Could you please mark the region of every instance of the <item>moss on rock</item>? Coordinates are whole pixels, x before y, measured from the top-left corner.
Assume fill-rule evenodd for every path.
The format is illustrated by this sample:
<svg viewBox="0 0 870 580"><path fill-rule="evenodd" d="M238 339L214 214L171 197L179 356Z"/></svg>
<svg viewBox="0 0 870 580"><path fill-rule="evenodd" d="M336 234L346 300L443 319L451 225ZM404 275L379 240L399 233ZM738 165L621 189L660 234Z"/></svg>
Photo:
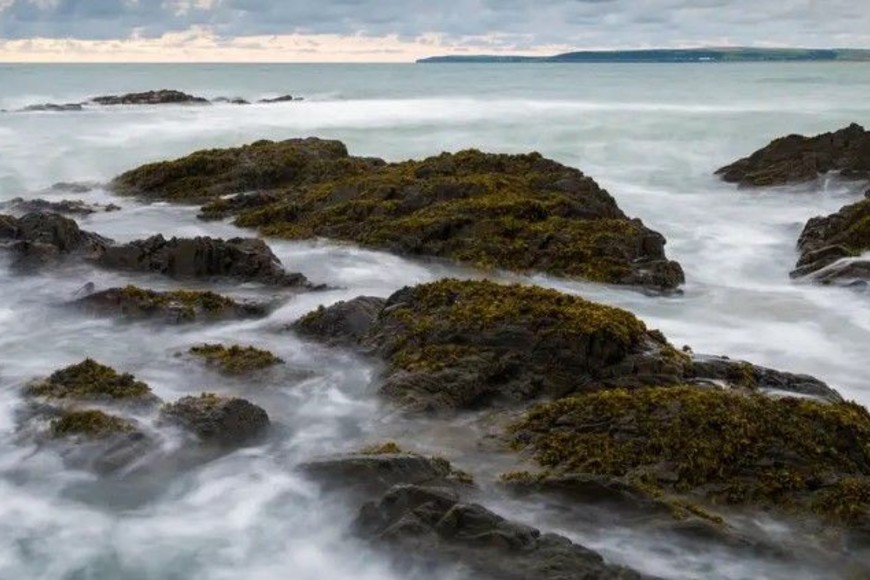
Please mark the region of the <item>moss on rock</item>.
<svg viewBox="0 0 870 580"><path fill-rule="evenodd" d="M87 359L81 363L56 371L48 379L30 384L27 388L28 395L51 399L129 401L151 401L155 399L149 386L143 382L137 380L129 373L120 373L91 359Z"/></svg>
<svg viewBox="0 0 870 580"><path fill-rule="evenodd" d="M228 347L220 344L205 344L200 346L192 347L188 352L203 359L210 365L214 366L221 372L228 375L239 375L269 368L283 363L283 360L268 351L249 346L232 345Z"/></svg>
<svg viewBox="0 0 870 580"><path fill-rule="evenodd" d="M135 432L135 426L130 422L121 418L107 414L98 410L66 411L58 418L51 422L51 432L54 437L60 438L73 437L77 436L94 439L100 439L119 434Z"/></svg>
<svg viewBox="0 0 870 580"><path fill-rule="evenodd" d="M870 412L855 403L830 404L791 398L779 399L697 387L675 387L634 390L611 390L572 397L538 406L511 428L517 449L530 447L538 463L558 473L585 473L625 478L667 493L695 495L716 502L757 504L815 512L828 517L856 520L870 515Z"/></svg>

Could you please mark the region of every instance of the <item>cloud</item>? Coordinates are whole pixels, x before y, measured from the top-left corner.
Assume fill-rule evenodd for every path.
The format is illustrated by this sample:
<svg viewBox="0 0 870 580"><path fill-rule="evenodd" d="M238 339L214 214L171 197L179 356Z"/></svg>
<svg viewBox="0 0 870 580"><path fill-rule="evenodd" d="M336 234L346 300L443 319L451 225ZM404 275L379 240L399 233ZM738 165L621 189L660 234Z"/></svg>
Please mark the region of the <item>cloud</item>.
<svg viewBox="0 0 870 580"><path fill-rule="evenodd" d="M217 44L250 37L262 43L264 38L356 38L381 39L395 50L403 50L437 36L446 46L499 50L506 47L537 53L544 46L583 48L672 47L719 44L744 45L870 47L870 13L853 0L627 0L434 0L320 0L316 2L277 0L0 0L0 36L7 48L17 41L39 39L73 39L83 46L102 41L140 42L150 46L173 34L187 33L198 39L208 35Z"/></svg>

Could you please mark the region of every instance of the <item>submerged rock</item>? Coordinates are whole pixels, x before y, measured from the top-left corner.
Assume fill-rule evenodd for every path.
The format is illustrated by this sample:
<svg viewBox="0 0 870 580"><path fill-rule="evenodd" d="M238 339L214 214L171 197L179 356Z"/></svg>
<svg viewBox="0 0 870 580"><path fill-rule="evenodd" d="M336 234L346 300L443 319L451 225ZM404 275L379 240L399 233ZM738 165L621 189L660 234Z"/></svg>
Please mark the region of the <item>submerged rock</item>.
<svg viewBox="0 0 870 580"><path fill-rule="evenodd" d="M47 212L70 215L91 215L97 213L120 211L120 207L114 204L103 205L99 204L92 204L79 200L69 200L51 201L39 198L34 199L15 198L7 202L0 203L0 210L6 210L22 214L31 213Z"/></svg>
<svg viewBox="0 0 870 580"><path fill-rule="evenodd" d="M279 97L271 98L264 98L259 100L258 103L271 104L289 102L297 100L301 100L299 98L295 98L291 95L284 95Z"/></svg>
<svg viewBox="0 0 870 580"><path fill-rule="evenodd" d="M764 186L783 185L813 181L820 175L834 171L849 179L870 179L870 133L856 123L847 127L832 133L826 133L812 137L793 135L777 139L748 157L720 169L716 173L726 181L749 186Z"/></svg>
<svg viewBox="0 0 870 580"><path fill-rule="evenodd" d="M190 348L189 353L204 360L210 366L214 367L224 375L242 375L270 368L284 363L284 361L268 351L249 346L232 345L228 347L220 344L205 344Z"/></svg>
<svg viewBox="0 0 870 580"><path fill-rule="evenodd" d="M835 400L839 396L820 382L808 377L797 378L744 363L698 364L690 356L678 351L657 331L651 331L631 313L547 289L480 281L443 280L395 292L386 302L373 298L359 299L311 312L292 326L301 335L332 344L354 346L387 362L381 393L411 409L431 411L480 408L503 405L514 405L543 397L553 397L617 387L661 386L718 380L740 389L778 388L782 390L810 391Z"/></svg>
<svg viewBox="0 0 870 580"><path fill-rule="evenodd" d="M870 252L870 200L866 199L845 207L830 216L812 218L805 227L798 241L798 248L801 254L795 270L791 274L794 278L812 276L817 282L847 284L859 281L870 282L870 258L861 257L866 252Z"/></svg>
<svg viewBox="0 0 870 580"><path fill-rule="evenodd" d="M507 520L479 505L462 503L457 495L447 490L408 485L394 487L377 502L366 504L361 510L355 525L358 534L374 542L388 546L400 561L410 567L458 566L471 573L473 578L488 578L501 580L584 579L641 579L641 575L632 570L606 563L600 555L556 534L546 534L528 526Z"/></svg>
<svg viewBox="0 0 870 580"><path fill-rule="evenodd" d="M197 435L200 439L207 443L213 443L223 446L238 446L253 442L265 434L268 429L270 422L266 411L244 399L223 397L212 393L206 393L199 396L185 397L174 403L165 405L161 411L161 416L168 422L177 424Z"/></svg>
<svg viewBox="0 0 870 580"><path fill-rule="evenodd" d="M870 412L855 403L830 403L792 398L771 398L763 395L691 386L632 390L619 389L579 395L538 406L512 427L515 447L528 451L547 470L541 478L562 478L567 489L573 478L582 483L590 476L613 478L616 492L646 493L658 501L665 497L720 504L744 504L816 514L845 523L867 523L870 513Z"/></svg>
<svg viewBox="0 0 870 580"><path fill-rule="evenodd" d="M219 97L212 100L213 103L224 103L240 105L247 105L251 103L243 98L236 97L232 98L226 97Z"/></svg>
<svg viewBox="0 0 870 580"><path fill-rule="evenodd" d="M225 240L207 237L166 239L160 234L144 240L138 240L127 244L106 247L96 263L108 269L158 273L176 279L228 278L244 282L254 282L277 286L310 287L308 280L301 273L288 273L282 268L279 260L262 240L254 238L236 238Z"/></svg>
<svg viewBox="0 0 870 580"><path fill-rule="evenodd" d="M92 257L99 254L110 241L95 234L81 230L75 221L55 213L30 213L18 218L7 215L0 215L0 248L11 250L16 257L15 265L27 267L43 265L71 255L77 255L85 257Z"/></svg>
<svg viewBox="0 0 870 580"><path fill-rule="evenodd" d="M22 112L79 112L84 110L83 104L79 103L68 103L62 104L46 103L44 104L36 104L27 106L20 110Z"/></svg>
<svg viewBox="0 0 870 580"><path fill-rule="evenodd" d="M115 288L93 293L77 300L72 304L94 314L105 315L119 315L135 319L158 319L175 324L192 322L200 320L226 320L262 317L268 315L268 308L260 304L240 303L221 295L206 291L196 291L184 290L161 292L139 288L135 286L127 286L123 288Z"/></svg>
<svg viewBox="0 0 870 580"><path fill-rule="evenodd" d="M207 99L187 94L183 92L175 90L159 90L137 93L130 93L122 95L115 95L101 96L93 98L92 102L101 105L149 105L172 104L206 104L210 102Z"/></svg>
<svg viewBox="0 0 870 580"><path fill-rule="evenodd" d="M330 238L384 249L403 255L445 258L484 267L542 272L603 282L672 290L685 281L681 267L664 256L665 239L636 219L629 219L607 192L585 174L534 153L526 155L495 155L472 150L401 163L350 157L341 142L309 139L275 143L266 141L235 149L200 151L182 159L144 166L117 177L112 186L120 193L177 201L200 201L232 194L249 194L229 201L217 200L202 209L204 218L237 214L236 225L256 228L268 235L294 239Z"/></svg>
<svg viewBox="0 0 870 580"><path fill-rule="evenodd" d="M91 359L87 359L82 362L57 371L46 379L32 382L26 386L25 392L28 396L41 398L55 402L98 402L111 403L115 402L152 404L159 400L152 392L149 386L143 382L137 380L130 373L119 373L110 367L101 364Z"/></svg>

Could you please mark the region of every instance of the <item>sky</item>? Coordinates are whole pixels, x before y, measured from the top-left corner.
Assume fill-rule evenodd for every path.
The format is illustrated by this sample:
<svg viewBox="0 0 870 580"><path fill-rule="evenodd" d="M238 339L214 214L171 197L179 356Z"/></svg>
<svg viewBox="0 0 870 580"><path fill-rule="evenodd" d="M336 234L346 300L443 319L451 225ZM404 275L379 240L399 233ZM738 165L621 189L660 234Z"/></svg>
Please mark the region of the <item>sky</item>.
<svg viewBox="0 0 870 580"><path fill-rule="evenodd" d="M401 62L442 54L513 54L540 55L584 49L720 46L769 46L870 48L870 0L325 0L0 0L0 62L68 61L319 62Z"/></svg>

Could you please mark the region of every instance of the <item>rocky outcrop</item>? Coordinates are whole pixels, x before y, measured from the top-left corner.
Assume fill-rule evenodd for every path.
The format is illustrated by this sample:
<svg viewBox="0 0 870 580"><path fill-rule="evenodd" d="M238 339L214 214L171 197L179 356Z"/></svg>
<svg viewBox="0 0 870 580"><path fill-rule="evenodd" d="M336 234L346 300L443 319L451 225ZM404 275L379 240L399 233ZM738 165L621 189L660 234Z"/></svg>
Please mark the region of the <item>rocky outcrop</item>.
<svg viewBox="0 0 870 580"><path fill-rule="evenodd" d="M150 405L159 401L146 383L136 380L130 373L119 373L110 367L101 364L91 359L87 359L82 362L57 371L44 380L35 381L28 384L25 390L26 396L38 398L57 403L101 402L106 403L134 403L138 405Z"/></svg>
<svg viewBox="0 0 870 580"><path fill-rule="evenodd" d="M248 105L251 103L243 98L237 97L219 97L212 100L213 103L223 103L239 105Z"/></svg>
<svg viewBox="0 0 870 580"><path fill-rule="evenodd" d="M821 283L835 283L848 284L857 282L865 283L870 280L870 259L861 256L870 250L870 199L866 199L845 207L836 213L825 217L815 217L807 223L798 241L800 257L795 270L790 274L795 278L809 276Z"/></svg>
<svg viewBox="0 0 870 580"><path fill-rule="evenodd" d="M562 397L574 393L621 387L662 386L720 381L736 389L751 390L767 388L807 391L835 401L840 397L824 384L809 377L795 377L744 363L713 359L701 362L674 348L658 331L651 331L631 313L547 289L479 281L444 280L398 291L385 302L368 297L311 312L292 326L301 335L332 344L351 345L386 362L381 392L399 404L413 410L440 411L514 405L544 397Z"/></svg>
<svg viewBox="0 0 870 580"><path fill-rule="evenodd" d="M211 200L203 209L202 217L214 219L236 214L236 225L255 228L267 235L295 239L330 238L407 255L445 258L486 268L535 271L602 282L671 290L685 280L680 265L664 256L664 237L621 212L614 199L593 180L580 172L534 153L526 155L495 155L472 150L401 163L351 157L341 142L306 139L276 143L266 141L235 149L201 151L174 161L147 165L121 175L112 184L117 192L179 202ZM234 194L244 194L228 200L216 198Z"/></svg>
<svg viewBox="0 0 870 580"><path fill-rule="evenodd" d="M22 112L79 112L84 110L82 103L66 103L62 104L48 103L43 104L36 104L27 106L19 110Z"/></svg>
<svg viewBox="0 0 870 580"><path fill-rule="evenodd" d="M284 95L279 97L271 98L264 98L259 100L258 103L269 104L282 103L286 102L290 102L301 99L294 97L291 95Z"/></svg>
<svg viewBox="0 0 870 580"><path fill-rule="evenodd" d="M275 286L309 288L310 284L303 274L285 272L278 259L262 240L253 238L236 238L224 240L207 237L166 239L160 235L122 245L108 246L96 260L97 265L114 270L158 273L177 280L194 279L227 278L243 282L254 282Z"/></svg>
<svg viewBox="0 0 870 580"><path fill-rule="evenodd" d="M122 208L114 204L103 205L99 204L92 204L79 200L69 200L51 201L39 198L35 199L15 198L7 202L0 203L0 210L21 214L34 213L56 213L60 214L85 216L99 213L117 211Z"/></svg>
<svg viewBox="0 0 870 580"><path fill-rule="evenodd" d="M404 485L395 487L375 503L369 503L362 508L355 525L358 534L391 549L401 564L411 567L422 566L429 569L440 567L458 566L472 577L503 580L584 579L641 579L641 575L629 569L608 564L596 553L555 534L546 534L528 526L507 520L479 505L463 503L455 493L442 489Z"/></svg>
<svg viewBox="0 0 870 580"><path fill-rule="evenodd" d="M249 346L212 344L204 344L190 348L189 354L201 359L208 365L216 369L223 374L231 376L244 375L268 369L277 365L282 365L284 361L269 351Z"/></svg>
<svg viewBox="0 0 870 580"><path fill-rule="evenodd" d="M153 91L134 93L130 93L122 95L112 95L95 97L91 101L97 104L106 106L125 105L152 105L175 104L209 104L208 100L204 98L195 96L176 90L157 90Z"/></svg>
<svg viewBox="0 0 870 580"><path fill-rule="evenodd" d="M81 230L75 221L57 214L49 213L31 213L18 218L7 215L0 215L0 247L11 251L15 257L15 265L21 267L39 266L56 261L64 257L75 255L91 258L99 254L109 241L95 234Z"/></svg>
<svg viewBox="0 0 870 580"><path fill-rule="evenodd" d="M249 444L257 441L267 432L270 422L266 411L244 399L223 397L212 393L206 393L199 396L185 397L174 403L165 405L161 411L164 421L176 424L192 432L204 442L224 446L237 446Z"/></svg>
<svg viewBox="0 0 870 580"><path fill-rule="evenodd" d="M698 355L692 358L691 378L696 382L707 381L720 385L734 385L753 391L757 390L777 394L800 395L830 402L842 402L842 397L828 385L812 376L785 372L759 366L743 361L734 361L727 357Z"/></svg>
<svg viewBox="0 0 870 580"><path fill-rule="evenodd" d="M843 177L849 179L870 179L870 133L859 125L853 124L832 133L826 133L812 137L793 135L777 139L748 157L720 169L716 173L726 181L748 186L769 186L801 183L815 180L818 176L831 172L837 172Z"/></svg>
<svg viewBox="0 0 870 580"><path fill-rule="evenodd" d="M265 317L270 310L263 304L241 303L213 292L184 290L161 292L139 288L135 286L127 286L123 288L114 288L92 293L75 301L73 305L91 314L106 316L120 316L133 319L154 319L174 324L188 323L196 321L215 321Z"/></svg>

